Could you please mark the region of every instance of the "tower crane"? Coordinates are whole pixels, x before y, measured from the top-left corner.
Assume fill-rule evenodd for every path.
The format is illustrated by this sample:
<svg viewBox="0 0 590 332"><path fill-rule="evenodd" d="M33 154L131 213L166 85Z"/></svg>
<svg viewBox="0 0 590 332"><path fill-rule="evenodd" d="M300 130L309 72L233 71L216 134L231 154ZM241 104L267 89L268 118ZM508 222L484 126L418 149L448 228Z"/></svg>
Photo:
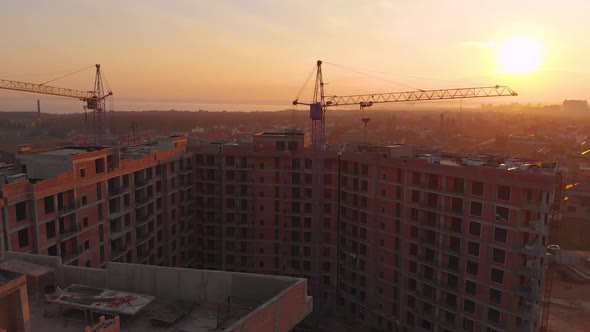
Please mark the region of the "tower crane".
<svg viewBox="0 0 590 332"><path fill-rule="evenodd" d="M345 96L331 95L325 95L322 71L322 60L317 60L315 87L312 102L302 102L297 99L292 102L293 105L308 105L310 110L312 145L312 221L313 229L312 233L313 255L315 256L310 283L312 294L317 301L317 307L322 308L322 296L321 269L319 255L322 246L321 227L324 209L322 196L324 180L324 152L326 148L325 139L325 118L328 107L348 105L359 105L361 110L379 103L389 103L423 101L476 98L487 97L516 96L518 94L506 86L497 86L428 90L421 90L387 93L349 95ZM362 121L366 124L371 120L367 117L363 117Z"/></svg>
<svg viewBox="0 0 590 332"><path fill-rule="evenodd" d="M514 96L519 95L508 87L499 85L484 87L476 87L432 90L421 90L400 92L369 94L350 95L344 96L330 95L326 96L324 93L324 84L322 73L322 61L318 59L317 64L315 87L312 103L301 102L297 99L293 101L293 105L309 105L310 109L312 144L313 149L316 153L325 149L325 116L326 110L330 106L359 105L361 109L372 106L378 103L388 103L460 99L491 97ZM370 119L364 117L362 121L366 124Z"/></svg>
<svg viewBox="0 0 590 332"><path fill-rule="evenodd" d="M114 94L110 91L105 92L103 86L100 68L100 64L96 64L96 73L94 87L93 91L86 91L71 89L55 87L43 84L28 83L24 82L7 80L0 79L0 89L20 91L67 97L76 98L86 103L83 108L93 110L94 118L94 130L95 142L98 146L106 144L106 98Z"/></svg>

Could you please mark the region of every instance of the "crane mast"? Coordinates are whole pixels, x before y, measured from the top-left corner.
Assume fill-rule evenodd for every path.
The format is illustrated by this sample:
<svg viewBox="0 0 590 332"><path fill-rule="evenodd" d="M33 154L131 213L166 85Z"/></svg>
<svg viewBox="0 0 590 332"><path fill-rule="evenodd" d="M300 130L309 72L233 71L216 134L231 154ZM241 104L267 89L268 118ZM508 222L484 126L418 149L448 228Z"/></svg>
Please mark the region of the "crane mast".
<svg viewBox="0 0 590 332"><path fill-rule="evenodd" d="M98 144L106 144L106 101L104 97L100 98L96 98L96 96L104 96L104 93L100 68L100 64L96 64L96 74L94 88L94 93L95 99L93 100L94 118L94 127L95 139Z"/></svg>
<svg viewBox="0 0 590 332"><path fill-rule="evenodd" d="M85 102L84 109L92 109L94 116L94 130L95 142L98 146L106 144L106 98L113 95L112 91L105 92L103 86L100 68L100 64L96 64L96 76L93 91L87 91L64 88L56 87L47 85L0 79L0 89L28 92L65 97L75 98Z"/></svg>
<svg viewBox="0 0 590 332"><path fill-rule="evenodd" d="M497 86L428 90L421 90L387 93L365 94L341 96L334 95L328 96L324 96L324 85L322 73L322 61L318 59L317 63L316 78L313 101L312 103L300 102L298 99L293 101L293 105L301 104L310 106L310 112L312 144L314 151L325 150L325 112L329 106L359 105L361 109L372 106L378 103L391 103L459 99L481 98L488 97L518 96L518 94L507 86L495 85Z"/></svg>
<svg viewBox="0 0 590 332"><path fill-rule="evenodd" d="M323 61L317 60L317 71L314 91L313 102L310 106L310 116L312 120L312 134L313 150L315 154L324 149L323 141L325 143L325 109L326 107L324 91L324 85L321 65Z"/></svg>

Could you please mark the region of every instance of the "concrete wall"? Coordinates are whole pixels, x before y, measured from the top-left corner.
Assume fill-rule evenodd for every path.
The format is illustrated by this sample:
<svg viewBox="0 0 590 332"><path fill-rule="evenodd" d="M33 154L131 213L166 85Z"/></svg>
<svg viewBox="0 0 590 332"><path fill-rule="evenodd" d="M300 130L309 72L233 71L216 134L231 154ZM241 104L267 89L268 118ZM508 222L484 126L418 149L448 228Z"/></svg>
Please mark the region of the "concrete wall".
<svg viewBox="0 0 590 332"><path fill-rule="evenodd" d="M60 257L41 255L24 253L12 252L6 252L4 256L4 261L16 260L20 260L39 265L50 267L56 269L56 273L58 273L57 269L61 266L61 259ZM57 274L56 279L58 278Z"/></svg>
<svg viewBox="0 0 590 332"><path fill-rule="evenodd" d="M118 263L109 263L108 270L110 274L109 284L109 288L134 292L168 299L199 302L225 302L230 293L231 285L231 276L227 273L202 270L161 267L145 265L138 265Z"/></svg>
<svg viewBox="0 0 590 332"><path fill-rule="evenodd" d="M107 280L107 288L122 290L164 298L200 302L217 302L224 303L229 295L265 301L273 297L296 281L296 279L280 277L193 269L173 268L144 265L117 263L109 263Z"/></svg>
<svg viewBox="0 0 590 332"><path fill-rule="evenodd" d="M28 299L27 296L27 279L25 275L20 275L19 277L1 285L0 286L0 330L5 329L9 332L15 331L30 332L31 330L31 326Z"/></svg>
<svg viewBox="0 0 590 332"><path fill-rule="evenodd" d="M64 288L72 284L78 284L101 288L108 288L109 272L103 269L99 269L71 266L61 265L57 271L56 279L58 287Z"/></svg>
<svg viewBox="0 0 590 332"><path fill-rule="evenodd" d="M26 165L28 177L34 179L48 179L55 178L58 174L66 172L72 172L73 166L70 156L56 156L52 155L28 154L20 154L16 156L21 165Z"/></svg>
<svg viewBox="0 0 590 332"><path fill-rule="evenodd" d="M109 262L107 269L98 269L65 265L60 265L60 258L51 256L6 252L6 260L17 259L40 265L56 268L56 282L58 286L64 288L73 283L143 294L167 299L200 302L212 302L225 303L228 296L232 296L264 301L269 300L298 281L298 279L276 276L269 276L241 273L179 268Z"/></svg>
<svg viewBox="0 0 590 332"><path fill-rule="evenodd" d="M298 323L311 313L313 309L312 297L307 296L307 283L304 279L299 281L287 288L247 315L226 329L225 332L285 332L289 331Z"/></svg>
<svg viewBox="0 0 590 332"><path fill-rule="evenodd" d="M83 267L60 265L60 259L56 257L8 252L5 259L18 259L32 263L56 268L56 284L63 288L75 283L94 287L111 289L153 296L164 299L188 301L202 303L225 303L228 296L259 300L261 305L225 330L229 332L287 332L306 317L312 310L312 298L307 295L307 284L306 280L287 277L216 271L164 267L110 262L107 269L96 269Z"/></svg>
<svg viewBox="0 0 590 332"><path fill-rule="evenodd" d="M231 273L231 288L230 292L231 296L241 297L241 298L262 300L265 301L274 297L279 293L297 281L297 279L274 276L260 275L241 273ZM210 273L215 271L206 271Z"/></svg>

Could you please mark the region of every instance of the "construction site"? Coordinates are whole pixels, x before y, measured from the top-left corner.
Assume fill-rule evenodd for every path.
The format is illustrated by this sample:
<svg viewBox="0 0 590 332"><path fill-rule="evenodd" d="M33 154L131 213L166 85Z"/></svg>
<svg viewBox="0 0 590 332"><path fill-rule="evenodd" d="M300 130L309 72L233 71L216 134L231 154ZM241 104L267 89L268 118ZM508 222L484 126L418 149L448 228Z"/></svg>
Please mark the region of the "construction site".
<svg viewBox="0 0 590 332"><path fill-rule="evenodd" d="M171 331L192 331L196 332L215 331L239 332L248 331L289 331L311 311L311 298L306 295L306 281L302 279L273 276L248 275L236 273L129 264L112 263L105 269L80 268L60 264L59 258L39 255L8 253L0 270L1 308L0 322L5 331Z"/></svg>
<svg viewBox="0 0 590 332"><path fill-rule="evenodd" d="M110 323L131 331L157 330L158 321L172 321L178 330L224 329L228 331L287 331L298 324L298 329L324 331L556 331L578 329L589 306L576 296L589 289L584 270L585 253L573 256L547 240L550 228L564 221L565 178L559 160L482 151L492 141L474 142L464 151L447 151L452 131L443 113L434 115L441 120L436 144L425 146L395 142L374 143L373 120L369 109L379 104L518 96L509 86L496 86L337 96L324 93L323 61L316 61L314 93L308 102L297 97L291 104L310 107L306 114L309 130L292 127L251 133L246 139L209 139L179 134L138 141L135 121L129 125L129 139L120 145L108 129L107 99L114 94L103 87L100 68L97 64L94 90L88 92L0 79L0 88L81 99L93 120L93 138L79 145L37 148L26 143L20 146L12 161L0 169L1 252L9 264L11 257L56 269L58 290L45 301L69 309L67 315L32 305L31 316L33 329L46 317L83 324L100 322L92 313L105 313ZM357 106L361 114L356 141L333 144L327 137L330 108ZM258 299L253 296L277 279L299 284L296 311L291 315L265 303L271 298L279 304L283 287ZM187 279L227 278L236 278L234 285L217 285L202 292L215 298L187 299L177 287ZM261 318L267 326L246 312L222 327L219 322L220 306L231 307L231 298L235 299L234 308L246 307L276 318ZM177 271L176 283L157 278L167 271ZM224 288L237 292L216 297L211 293ZM239 283L237 278L261 278L259 283ZM164 314L166 307L178 308L177 313ZM184 300L170 307L164 300ZM158 290L161 281L171 288ZM238 300L254 298L255 304ZM146 319L122 319L136 315ZM182 276L203 273L213 276ZM198 302L202 311L191 306Z"/></svg>

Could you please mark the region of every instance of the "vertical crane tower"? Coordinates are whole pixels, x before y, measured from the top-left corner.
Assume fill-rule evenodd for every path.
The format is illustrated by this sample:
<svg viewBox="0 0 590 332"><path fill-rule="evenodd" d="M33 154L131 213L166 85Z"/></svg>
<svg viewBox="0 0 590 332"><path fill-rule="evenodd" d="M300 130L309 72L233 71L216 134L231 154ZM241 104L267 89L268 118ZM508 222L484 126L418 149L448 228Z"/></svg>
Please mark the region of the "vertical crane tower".
<svg viewBox="0 0 590 332"><path fill-rule="evenodd" d="M4 80L0 79L0 89L3 89L35 93L59 96L75 98L85 102L84 109L89 109L93 110L94 122L94 136L96 145L106 145L106 98L114 94L110 91L105 91L103 85L100 64L96 64L96 73L94 87L93 91L85 91L63 88L55 87L43 84L28 83L18 81Z"/></svg>
<svg viewBox="0 0 590 332"><path fill-rule="evenodd" d="M92 98L87 101L87 107L93 110L94 120L94 130L96 143L102 145L106 144L106 97L112 95L111 90L105 95L102 81L102 77L100 69L100 64L96 64L96 74L95 78L94 91Z"/></svg>

